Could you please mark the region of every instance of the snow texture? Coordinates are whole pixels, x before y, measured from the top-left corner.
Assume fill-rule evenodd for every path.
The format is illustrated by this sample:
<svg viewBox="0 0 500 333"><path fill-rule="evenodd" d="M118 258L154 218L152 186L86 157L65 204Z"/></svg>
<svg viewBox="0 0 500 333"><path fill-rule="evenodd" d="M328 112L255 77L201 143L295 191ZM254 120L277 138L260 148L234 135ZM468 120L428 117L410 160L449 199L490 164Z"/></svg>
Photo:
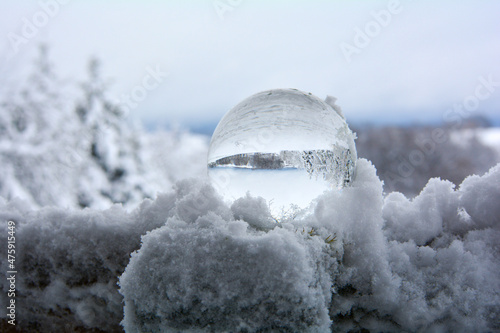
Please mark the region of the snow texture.
<svg viewBox="0 0 500 333"><path fill-rule="evenodd" d="M313 211L306 211L287 222L275 224L265 201L247 196L239 199L230 206L223 202L210 185L200 180L178 181L172 192L144 202L132 213L117 205L103 212L89 209L78 211L50 208L32 211L20 201L0 202L0 216L3 221L16 220L19 270L17 292L19 323L23 329L43 332L66 331L97 328L106 331L118 331L121 323L127 332L194 331L206 332L239 331L341 332L365 329L370 331L483 332L500 331L500 206L500 164L482 176L470 176L456 190L451 182L432 179L418 196L411 200L396 192L383 196L383 185L370 162L359 159L357 176L351 187L329 192L318 198ZM6 306L6 282L3 278L0 306ZM2 271L6 271L6 246L0 249ZM2 223L2 234L6 234L6 223Z"/></svg>
<svg viewBox="0 0 500 333"><path fill-rule="evenodd" d="M133 213L128 213L121 206L117 205L105 211L89 210L91 209L70 211L58 208L46 208L36 211L27 210L25 203L18 200L7 203L0 202L0 218L2 222L2 235L7 235L6 221L16 221L16 261L17 265L16 300L17 326L29 332L72 332L82 328L88 329L97 328L106 331L120 331L119 323L122 317L122 298L118 292L116 283L118 278L128 263L130 253L139 248L141 234L163 225L175 203L175 193L167 195L160 195L154 203L146 199ZM1 247L2 260L0 264L2 271L8 272L6 246ZM7 284L3 278L1 283L2 291L0 306L6 306Z"/></svg>

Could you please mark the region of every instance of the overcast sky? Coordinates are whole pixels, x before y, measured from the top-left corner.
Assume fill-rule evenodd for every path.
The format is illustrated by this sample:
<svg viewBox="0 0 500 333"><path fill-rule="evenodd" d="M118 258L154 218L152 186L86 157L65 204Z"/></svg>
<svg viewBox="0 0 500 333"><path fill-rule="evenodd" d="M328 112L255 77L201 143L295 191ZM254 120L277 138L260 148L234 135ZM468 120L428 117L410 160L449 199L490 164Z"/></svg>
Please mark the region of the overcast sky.
<svg viewBox="0 0 500 333"><path fill-rule="evenodd" d="M4 75L10 78L20 74L33 57L33 51L40 42L47 42L51 47L51 57L61 75L76 78L83 78L87 61L93 54L102 60L104 74L116 80L111 91L118 99L125 100L124 94L132 95L131 115L148 123L194 125L217 122L223 114L240 101L256 92L273 88L298 88L323 98L327 95L336 96L348 119L355 123L414 122L440 121L455 104L468 103L469 114L485 114L492 118L500 118L500 85L490 84L486 88L481 80L500 82L500 1L408 1L258 1L252 0L158 1L105 1L73 0L54 8L54 0L31 1L2 0L0 7L0 30ZM158 84L148 75L158 70L169 73ZM35 36L27 35L26 25L35 25ZM479 88L480 99L474 97ZM144 81L148 90L141 89Z"/></svg>

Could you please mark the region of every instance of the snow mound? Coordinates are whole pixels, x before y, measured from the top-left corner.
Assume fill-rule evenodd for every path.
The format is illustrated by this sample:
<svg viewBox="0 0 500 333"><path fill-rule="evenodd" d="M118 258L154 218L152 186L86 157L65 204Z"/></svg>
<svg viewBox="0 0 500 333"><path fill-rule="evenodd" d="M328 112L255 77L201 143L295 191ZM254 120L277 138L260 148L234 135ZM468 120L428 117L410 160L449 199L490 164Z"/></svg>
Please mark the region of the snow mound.
<svg viewBox="0 0 500 333"><path fill-rule="evenodd" d="M120 331L120 323L127 332L176 331L247 331L338 332L367 330L377 332L423 331L484 332L500 331L500 242L500 207L500 163L483 176L469 176L456 190L452 183L433 178L416 198L410 200L400 193L383 194L383 185L370 162L359 159L356 179L350 187L326 193L316 200L314 211L305 211L286 222L276 223L263 199L246 196L227 206L206 181L186 180L175 183L173 191L144 202L132 213L118 205L104 211L88 209L78 211L50 208L32 211L21 201L0 202L0 219L16 221L18 276L16 298L19 329L41 332L101 330ZM0 249L0 269L7 271L6 246ZM6 306L7 283L4 278L0 283L2 291L0 306ZM5 236L7 222L0 227Z"/></svg>
<svg viewBox="0 0 500 333"><path fill-rule="evenodd" d="M125 316L123 324L127 332L175 330L228 331L343 331L365 329L376 331L424 330L429 331L487 331L500 328L497 323L500 315L500 265L498 260L500 228L495 197L500 199L500 164L483 177L470 176L456 192L450 182L432 179L421 194L412 201L397 192L383 198L382 185L370 163L359 159L358 174L353 186L338 192L330 192L319 198L314 213L270 228L268 222L272 219L266 206L254 198L243 198L233 204L231 216L213 194L198 190L192 199L178 203L183 210L194 211L198 214L173 215L164 226L143 236L141 249L133 254L130 262L120 280L121 289L125 302Z"/></svg>
<svg viewBox="0 0 500 333"><path fill-rule="evenodd" d="M125 273L120 279L121 289L126 301L124 326L128 332L135 332L202 328L213 331L252 331L256 328L279 329L286 327L301 331L314 327L328 328L330 324L327 307L330 297L331 276L323 269L318 271L315 263L325 259L325 243L321 240L308 241L304 236L292 229L277 228L266 233L249 230L249 225L243 221L228 221L213 213L208 213L190 224L175 217L168 220L166 226L156 230L143 237L143 245L139 253L134 254Z"/></svg>
<svg viewBox="0 0 500 333"><path fill-rule="evenodd" d="M226 221L216 214L210 213L199 218L193 223L187 223L176 218L169 219L167 225L150 233L143 238L143 245L139 253L134 254L125 273L120 279L121 289L126 301L124 326L128 332L175 330L198 328L213 331L253 331L257 328L276 329L287 328L305 332L312 327L328 328L330 324L328 313L331 280L326 270L316 270L316 262L323 261L325 242L319 240L308 241L293 230L277 228L269 232L249 232L247 223L240 221Z"/></svg>
<svg viewBox="0 0 500 333"><path fill-rule="evenodd" d="M90 210L72 211L54 208L45 208L38 211L27 210L24 202L18 201L7 203L0 201L0 213L2 235L7 235L6 221L14 221L16 225L16 263L17 267L16 298L17 326L28 332L70 332L98 328L105 331L120 331L119 323L123 316L122 298L117 289L118 276L122 274L129 260L130 253L140 247L140 235L164 224L175 201L175 194L159 196L155 202L147 200L133 213L127 213L125 209L117 205L105 211ZM6 245L0 249L1 256L0 267L5 273L8 269ZM8 286L3 278L0 284L2 291L0 306L6 307Z"/></svg>

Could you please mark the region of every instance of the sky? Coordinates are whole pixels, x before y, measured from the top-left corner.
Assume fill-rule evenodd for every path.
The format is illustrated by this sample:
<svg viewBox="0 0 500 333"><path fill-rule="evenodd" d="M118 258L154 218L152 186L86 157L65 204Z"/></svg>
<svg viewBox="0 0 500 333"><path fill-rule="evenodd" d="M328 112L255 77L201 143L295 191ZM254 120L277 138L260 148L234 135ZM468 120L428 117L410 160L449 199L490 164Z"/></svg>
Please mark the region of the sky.
<svg viewBox="0 0 500 333"><path fill-rule="evenodd" d="M101 60L104 75L114 80L110 92L118 102L126 107L132 119L139 119L149 126L181 126L199 128L214 126L225 113L243 99L261 91L276 88L296 88L324 98L328 95L336 96L349 122L361 124L398 124L440 122L482 114L500 124L500 1L410 1L266 1L250 0L152 1L43 0L37 1L7 0L0 3L0 54L3 82L22 77L39 44L46 43L50 46L50 54L59 74L76 80L85 78L86 63L94 55Z"/></svg>

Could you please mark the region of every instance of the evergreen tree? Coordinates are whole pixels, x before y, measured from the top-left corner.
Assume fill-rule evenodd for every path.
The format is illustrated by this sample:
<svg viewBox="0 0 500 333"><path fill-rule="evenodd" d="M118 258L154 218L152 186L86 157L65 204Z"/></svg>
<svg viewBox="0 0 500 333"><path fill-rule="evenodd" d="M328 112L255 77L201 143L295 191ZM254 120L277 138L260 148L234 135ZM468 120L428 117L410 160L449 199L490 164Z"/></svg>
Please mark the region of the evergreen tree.
<svg viewBox="0 0 500 333"><path fill-rule="evenodd" d="M96 58L89 61L87 81L81 84L83 95L75 110L83 130L82 136L88 145L89 160L95 164L104 177L102 177L99 192L103 196L114 203L127 203L131 201L136 202L149 195L143 191L141 183L143 171L140 155L140 141L135 136L126 120L124 111L109 98L107 93L108 85L102 78L100 71L100 63ZM86 206L90 204L84 201L90 196L82 191L79 195L80 206ZM89 188L88 184L83 184L82 188ZM93 179L83 180L84 183Z"/></svg>
<svg viewBox="0 0 500 333"><path fill-rule="evenodd" d="M23 89L8 93L1 104L0 111L0 138L2 142L0 158L4 173L0 183L0 194L7 198L21 197L35 205L56 205L73 206L72 198L67 196L61 197L60 192L65 191L65 187L72 187L71 175L61 168L66 162L66 155L61 151L61 147L68 148L72 146L68 130L75 125L67 111L68 107L61 95L65 93L62 90L64 86L54 73L53 68L48 59L48 50L46 46L42 45L35 63L34 69Z"/></svg>

